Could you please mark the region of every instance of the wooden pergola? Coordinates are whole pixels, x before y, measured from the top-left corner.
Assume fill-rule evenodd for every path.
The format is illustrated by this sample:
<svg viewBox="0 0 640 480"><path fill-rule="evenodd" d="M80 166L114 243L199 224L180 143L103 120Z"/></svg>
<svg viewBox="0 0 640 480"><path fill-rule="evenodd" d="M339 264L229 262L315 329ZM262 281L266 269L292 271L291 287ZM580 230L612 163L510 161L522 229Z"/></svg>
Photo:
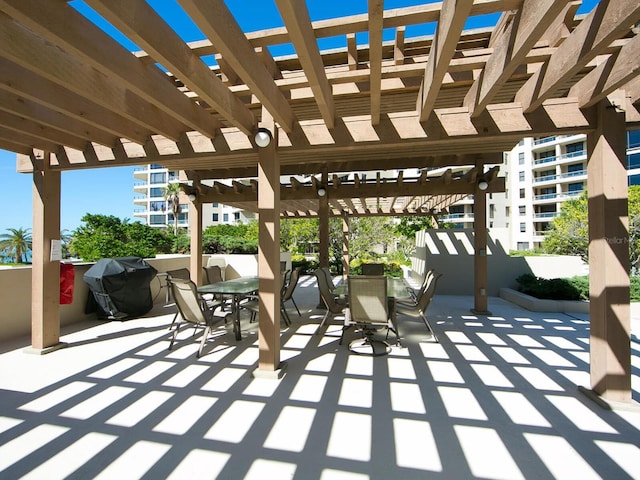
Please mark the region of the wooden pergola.
<svg viewBox="0 0 640 480"><path fill-rule="evenodd" d="M475 311L486 312L486 193L504 191L504 182L492 168L502 163L502 154L524 137L587 133L591 293L591 386L596 393L610 400L631 401L629 290L627 236L625 130L640 125L639 35L640 5L636 0L601 0L591 12L577 19L578 0L449 0L390 10L379 0L368 0L368 11L359 15L312 22L304 0L273 0L285 26L245 33L222 0L177 0L206 38L187 44L145 0L84 0L91 7L144 51L131 53L90 19L64 1L0 0L0 148L18 153L17 170L33 174L34 190L32 344L43 352L59 345L58 262L50 261L50 241L60 236L60 171L142 164L159 164L182 172L186 191L197 194L190 211L192 239L191 273L198 283L201 275L201 202L216 201L257 211L260 219L260 374L277 374L281 371L279 337L279 222L281 216L319 216L321 244L327 244L329 215L422 214L465 195L475 194ZM337 173L418 168L427 173L413 181L399 177L390 182L341 181ZM469 17L499 13L499 22L493 28L465 30ZM341 40L344 48L321 52L317 41L331 37ZM296 55L273 58L269 48L289 43ZM281 187L280 176L314 175L310 185L295 181ZM429 36L410 36L412 27L432 23L436 32ZM427 174L431 169L465 167L463 176ZM264 128L270 144L258 148L253 136ZM236 180L230 187L215 182L223 178ZM393 40L383 40L383 33L393 31ZM479 189L480 179L489 183L486 190ZM362 33L369 35L366 45L359 40Z"/></svg>

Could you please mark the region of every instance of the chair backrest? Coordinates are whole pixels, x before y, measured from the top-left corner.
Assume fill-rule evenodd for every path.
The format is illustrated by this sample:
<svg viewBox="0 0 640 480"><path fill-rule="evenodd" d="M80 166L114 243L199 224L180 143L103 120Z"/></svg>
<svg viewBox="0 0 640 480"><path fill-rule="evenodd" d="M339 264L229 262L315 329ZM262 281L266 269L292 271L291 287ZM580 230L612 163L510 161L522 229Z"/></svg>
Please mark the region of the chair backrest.
<svg viewBox="0 0 640 480"><path fill-rule="evenodd" d="M212 284L220 282L223 280L222 277L221 268L217 265L211 265L203 267L206 275L207 284Z"/></svg>
<svg viewBox="0 0 640 480"><path fill-rule="evenodd" d="M205 315L202 309L196 286L192 281L179 278L171 278L170 282L172 294L179 312L185 321L198 324L206 323Z"/></svg>
<svg viewBox="0 0 640 480"><path fill-rule="evenodd" d="M416 308L425 313L434 295L438 279L443 275L434 270L431 280L426 286L423 292L419 296Z"/></svg>
<svg viewBox="0 0 640 480"><path fill-rule="evenodd" d="M416 296L416 303L419 303L422 296L428 288L430 283L433 281L434 275L438 274L433 268L429 270L425 271L424 277Z"/></svg>
<svg viewBox="0 0 640 480"><path fill-rule="evenodd" d="M329 288L327 279L324 273L319 269L315 271L315 275L317 279L317 283L320 295L328 309L332 312L335 313L341 312L345 307L345 305L336 302L333 294Z"/></svg>
<svg viewBox="0 0 640 480"><path fill-rule="evenodd" d="M377 276L384 275L384 265L377 263L362 263L362 275Z"/></svg>
<svg viewBox="0 0 640 480"><path fill-rule="evenodd" d="M189 269L185 268L179 268L181 269L170 270L165 273L168 275L169 279L179 279L190 280L190 273Z"/></svg>
<svg viewBox="0 0 640 480"><path fill-rule="evenodd" d="M328 287L331 292L335 289L335 285L333 283L333 278L330 269L327 267L320 267L318 270L323 274Z"/></svg>
<svg viewBox="0 0 640 480"><path fill-rule="evenodd" d="M284 301L291 299L291 298L296 287L299 279L300 271L301 267L296 267L298 268L293 269L290 275L288 284L287 284L281 299Z"/></svg>
<svg viewBox="0 0 640 480"><path fill-rule="evenodd" d="M387 281L385 276L348 276L349 304L351 319L353 323L387 324L389 320L389 316L387 290Z"/></svg>

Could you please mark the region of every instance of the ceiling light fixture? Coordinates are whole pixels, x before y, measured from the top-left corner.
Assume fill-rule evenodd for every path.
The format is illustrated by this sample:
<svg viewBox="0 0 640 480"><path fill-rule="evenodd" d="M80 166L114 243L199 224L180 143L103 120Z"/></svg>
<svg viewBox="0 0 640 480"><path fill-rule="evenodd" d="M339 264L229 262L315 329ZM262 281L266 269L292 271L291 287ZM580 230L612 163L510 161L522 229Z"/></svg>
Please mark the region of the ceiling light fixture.
<svg viewBox="0 0 640 480"><path fill-rule="evenodd" d="M478 185L477 185L479 190L483 191L487 190L489 185L487 181L483 178L481 178L478 183Z"/></svg>
<svg viewBox="0 0 640 480"><path fill-rule="evenodd" d="M191 202L195 202L195 201L197 198L196 194L194 193L190 193L188 196L188 197Z"/></svg>
<svg viewBox="0 0 640 480"><path fill-rule="evenodd" d="M272 138L271 132L267 128L259 128L254 137L255 144L259 147L264 148L270 145Z"/></svg>
<svg viewBox="0 0 640 480"><path fill-rule="evenodd" d="M322 197L326 195L326 189L324 187L320 187L319 189L318 187L317 193L319 197Z"/></svg>

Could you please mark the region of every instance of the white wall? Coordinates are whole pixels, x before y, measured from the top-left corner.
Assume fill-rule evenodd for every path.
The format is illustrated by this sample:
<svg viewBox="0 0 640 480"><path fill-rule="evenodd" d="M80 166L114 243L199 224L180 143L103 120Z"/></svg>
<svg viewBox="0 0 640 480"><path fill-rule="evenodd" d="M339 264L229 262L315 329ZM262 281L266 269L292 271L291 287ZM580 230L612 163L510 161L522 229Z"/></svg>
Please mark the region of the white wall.
<svg viewBox="0 0 640 480"><path fill-rule="evenodd" d="M441 229L420 231L416 236L416 253L413 259L411 276L416 279L420 279L425 270L434 268L443 274L438 283L438 294L473 295L474 268L473 229ZM488 237L488 295L497 296L501 287L517 288L516 278L525 273L530 273L538 277L547 278L569 277L588 274L588 267L579 257L567 256L546 256L512 257L508 255L508 229L490 229Z"/></svg>

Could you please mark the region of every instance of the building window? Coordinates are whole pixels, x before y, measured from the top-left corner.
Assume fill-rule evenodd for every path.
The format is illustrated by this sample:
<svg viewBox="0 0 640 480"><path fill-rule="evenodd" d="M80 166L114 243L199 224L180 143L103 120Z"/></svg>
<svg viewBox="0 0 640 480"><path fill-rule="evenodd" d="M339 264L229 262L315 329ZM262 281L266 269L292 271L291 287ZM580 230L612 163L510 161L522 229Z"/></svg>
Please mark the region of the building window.
<svg viewBox="0 0 640 480"><path fill-rule="evenodd" d="M524 152L520 152L518 155L518 157L519 165L523 165L525 162L525 156Z"/></svg>
<svg viewBox="0 0 640 480"><path fill-rule="evenodd" d="M628 155L627 156L627 164L629 169L640 168L640 153L636 153Z"/></svg>
<svg viewBox="0 0 640 480"><path fill-rule="evenodd" d="M489 218L493 219L495 215L495 206L494 204L490 204L489 207Z"/></svg>
<svg viewBox="0 0 640 480"><path fill-rule="evenodd" d="M240 219L240 212L234 212L234 221L238 222Z"/></svg>
<svg viewBox="0 0 640 480"><path fill-rule="evenodd" d="M162 169L165 168L161 165L157 164L150 164L150 169Z"/></svg>
<svg viewBox="0 0 640 480"><path fill-rule="evenodd" d="M164 215L151 215L149 221L151 226L152 225L165 225L166 223L166 216Z"/></svg>
<svg viewBox="0 0 640 480"><path fill-rule="evenodd" d="M218 203L216 202L215 201L212 205L213 208L217 208L218 207Z"/></svg>
<svg viewBox="0 0 640 480"><path fill-rule="evenodd" d="M525 189L519 189L519 198L523 199L524 197L525 199Z"/></svg>
<svg viewBox="0 0 640 480"><path fill-rule="evenodd" d="M640 175L633 175L628 177L628 184L631 185L640 185Z"/></svg>
<svg viewBox="0 0 640 480"><path fill-rule="evenodd" d="M169 182L179 180L179 173L175 171L171 171L168 175L169 175Z"/></svg>
<svg viewBox="0 0 640 480"><path fill-rule="evenodd" d="M223 216L223 222L227 223L229 220L229 215L228 213L224 213Z"/></svg>
<svg viewBox="0 0 640 480"><path fill-rule="evenodd" d="M213 213L212 216L212 221L214 222L218 222L219 220L219 214L217 213Z"/></svg>
<svg viewBox="0 0 640 480"><path fill-rule="evenodd" d="M520 206L519 207L519 215L521 216L525 216L526 214L526 206L522 205Z"/></svg>
<svg viewBox="0 0 640 480"><path fill-rule="evenodd" d="M520 251L525 251L529 249L529 243L527 242L517 242L517 250Z"/></svg>
<svg viewBox="0 0 640 480"><path fill-rule="evenodd" d="M578 153L578 152L582 153L584 150L584 143L582 142L577 142L575 143L567 144L566 149L567 153Z"/></svg>
<svg viewBox="0 0 640 480"><path fill-rule="evenodd" d="M578 192L583 190L583 183L581 182L579 183L573 183L568 185L568 191L571 192Z"/></svg>
<svg viewBox="0 0 640 480"><path fill-rule="evenodd" d="M524 233L525 231L526 233L526 223L520 223L520 232Z"/></svg>
<svg viewBox="0 0 640 480"><path fill-rule="evenodd" d="M582 163L577 163L579 164L573 164L568 166L568 169L567 167L568 172L578 172L583 171L584 168Z"/></svg>
<svg viewBox="0 0 640 480"><path fill-rule="evenodd" d="M150 176L150 183L153 184L162 184L166 183L166 173L164 172L158 172L156 173L151 173Z"/></svg>
<svg viewBox="0 0 640 480"><path fill-rule="evenodd" d="M519 174L519 182L524 182L525 180L525 173L524 171L520 171Z"/></svg>
<svg viewBox="0 0 640 480"><path fill-rule="evenodd" d="M524 144L524 138L520 140L518 144L519 146L523 146Z"/></svg>
<svg viewBox="0 0 640 480"><path fill-rule="evenodd" d="M152 187L154 188L150 188L149 193L150 191L150 197L154 198L163 197L163 193L162 188L156 187Z"/></svg>
<svg viewBox="0 0 640 480"><path fill-rule="evenodd" d="M540 152L537 154L537 158L540 159L551 158L555 157L555 150L550 150L546 151Z"/></svg>
<svg viewBox="0 0 640 480"><path fill-rule="evenodd" d="M155 212L163 212L165 209L165 202L163 201L154 201L150 202L150 211Z"/></svg>
<svg viewBox="0 0 640 480"><path fill-rule="evenodd" d="M631 130L627 131L627 148L633 148L640 147L640 130Z"/></svg>

